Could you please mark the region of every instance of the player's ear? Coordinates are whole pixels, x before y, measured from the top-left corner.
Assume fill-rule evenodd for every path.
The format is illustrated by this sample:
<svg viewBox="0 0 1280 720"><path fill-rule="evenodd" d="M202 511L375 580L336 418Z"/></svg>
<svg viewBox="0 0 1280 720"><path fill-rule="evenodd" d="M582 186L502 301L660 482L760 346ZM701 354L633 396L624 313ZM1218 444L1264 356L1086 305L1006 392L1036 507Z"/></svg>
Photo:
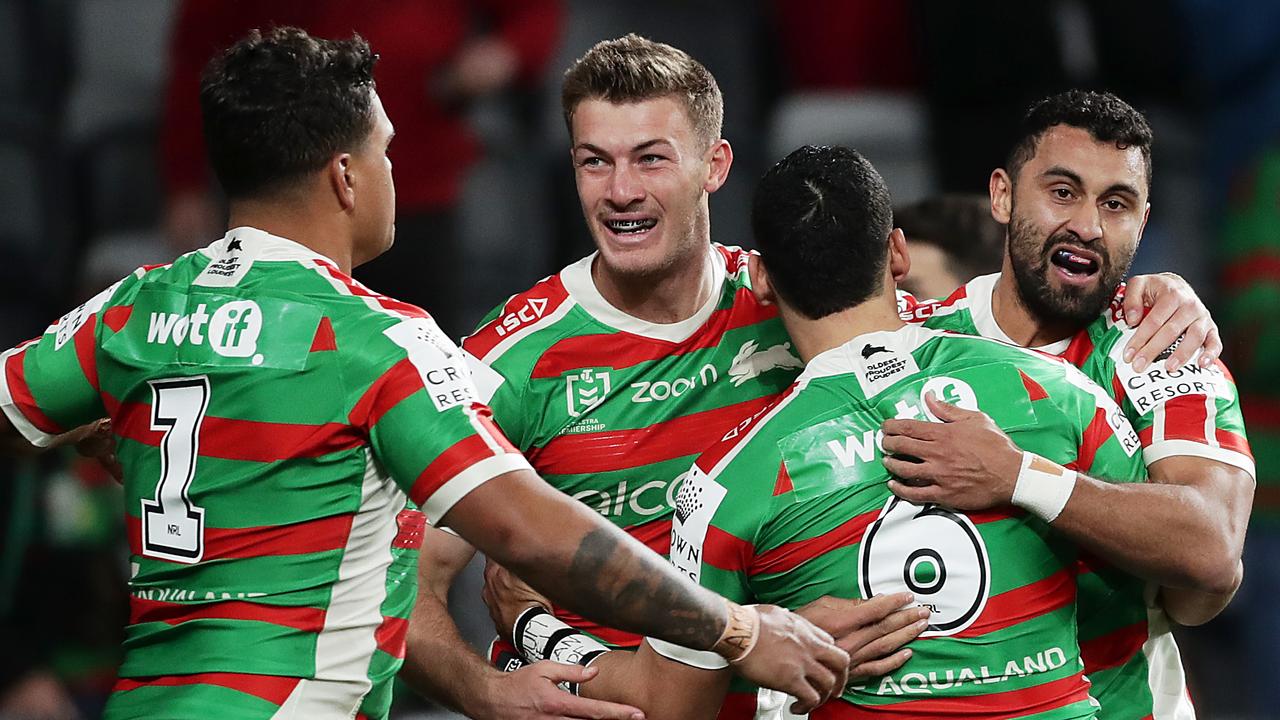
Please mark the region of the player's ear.
<svg viewBox="0 0 1280 720"><path fill-rule="evenodd" d="M748 256L748 270L752 291L761 304L770 305L776 303L776 296L769 280L767 271L760 256L751 252Z"/></svg>
<svg viewBox="0 0 1280 720"><path fill-rule="evenodd" d="M733 160L733 149L727 140L722 138L713 142L708 152L708 177L703 187L706 192L711 193L715 192L726 182Z"/></svg>
<svg viewBox="0 0 1280 720"><path fill-rule="evenodd" d="M352 210L355 206L356 200L355 194L356 182L352 168L352 158L350 154L344 153L334 156L326 167L326 175L330 186L341 209L345 212Z"/></svg>
<svg viewBox="0 0 1280 720"><path fill-rule="evenodd" d="M989 180L989 191L992 217L1002 225L1006 225L1010 222L1012 201L1013 183L1009 174L1003 168L997 168L992 173Z"/></svg>
<svg viewBox="0 0 1280 720"><path fill-rule="evenodd" d="M888 267L895 285L899 283L909 274L911 263L904 232L899 228L894 228L888 236Z"/></svg>

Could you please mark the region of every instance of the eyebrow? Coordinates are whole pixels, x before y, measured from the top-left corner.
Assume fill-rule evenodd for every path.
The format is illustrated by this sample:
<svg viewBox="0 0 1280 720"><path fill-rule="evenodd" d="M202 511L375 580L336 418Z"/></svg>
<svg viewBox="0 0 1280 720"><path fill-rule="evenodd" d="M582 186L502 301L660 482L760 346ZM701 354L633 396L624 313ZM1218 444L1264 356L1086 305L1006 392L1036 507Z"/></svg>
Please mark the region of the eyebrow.
<svg viewBox="0 0 1280 720"><path fill-rule="evenodd" d="M662 145L673 146L672 142L666 139L659 138L655 138L639 144L631 148L630 152L638 152L649 149L657 145ZM590 143L583 142L578 144L574 149L576 150L586 150L593 153L606 156L611 155L607 151Z"/></svg>
<svg viewBox="0 0 1280 720"><path fill-rule="evenodd" d="M1079 174L1067 168L1059 166L1053 166L1041 173L1041 177L1061 177L1068 180L1081 187L1086 185ZM1133 185L1121 182L1110 185L1101 195L1121 194L1128 195L1134 198L1140 197L1140 193Z"/></svg>

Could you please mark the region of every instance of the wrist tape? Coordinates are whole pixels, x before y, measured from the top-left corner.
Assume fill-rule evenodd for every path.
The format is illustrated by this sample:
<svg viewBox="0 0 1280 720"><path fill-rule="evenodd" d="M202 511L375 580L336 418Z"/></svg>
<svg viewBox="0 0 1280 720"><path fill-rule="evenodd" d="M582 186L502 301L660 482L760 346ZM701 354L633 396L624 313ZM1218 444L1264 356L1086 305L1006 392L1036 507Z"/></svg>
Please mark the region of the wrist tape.
<svg viewBox="0 0 1280 720"><path fill-rule="evenodd" d="M1031 452L1023 452L1021 467L1015 485L1011 503L1022 508L1047 522L1051 522L1057 518L1069 500L1077 480L1077 473Z"/></svg>
<svg viewBox="0 0 1280 720"><path fill-rule="evenodd" d="M541 606L534 606L521 613L516 620L513 630L513 641L520 653L530 662L549 660L562 663L586 666L609 650L606 646L561 621ZM559 683L560 687L575 695L579 692L578 683Z"/></svg>
<svg viewBox="0 0 1280 720"><path fill-rule="evenodd" d="M755 646L759 637L759 613L753 605L740 605L727 601L728 619L725 630L712 649L731 663L741 662Z"/></svg>

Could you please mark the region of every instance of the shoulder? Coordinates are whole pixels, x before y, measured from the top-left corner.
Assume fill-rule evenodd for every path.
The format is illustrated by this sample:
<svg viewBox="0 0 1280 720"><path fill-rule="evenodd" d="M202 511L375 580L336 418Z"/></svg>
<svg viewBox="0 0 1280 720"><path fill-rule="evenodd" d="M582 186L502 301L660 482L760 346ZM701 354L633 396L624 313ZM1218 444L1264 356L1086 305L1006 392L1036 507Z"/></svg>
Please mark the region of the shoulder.
<svg viewBox="0 0 1280 720"><path fill-rule="evenodd" d="M559 273L543 279L527 290L512 296L493 310L472 335L463 339L462 346L469 353L486 364L492 364L517 348L526 349L537 334L555 326L563 320L576 303L566 288Z"/></svg>
<svg viewBox="0 0 1280 720"><path fill-rule="evenodd" d="M941 324L941 319L956 315L969 310L971 302L968 285L962 285L946 297L934 299L923 299L902 291L897 292L897 305L900 318L905 322L924 323L930 327Z"/></svg>
<svg viewBox="0 0 1280 720"><path fill-rule="evenodd" d="M696 461L696 466L708 476L715 477L730 467L755 466L770 457L778 457L777 440L794 428L794 416L803 405L800 393L808 383L800 379L782 392L770 403L729 429L717 440L708 446ZM767 468L771 473L775 468Z"/></svg>

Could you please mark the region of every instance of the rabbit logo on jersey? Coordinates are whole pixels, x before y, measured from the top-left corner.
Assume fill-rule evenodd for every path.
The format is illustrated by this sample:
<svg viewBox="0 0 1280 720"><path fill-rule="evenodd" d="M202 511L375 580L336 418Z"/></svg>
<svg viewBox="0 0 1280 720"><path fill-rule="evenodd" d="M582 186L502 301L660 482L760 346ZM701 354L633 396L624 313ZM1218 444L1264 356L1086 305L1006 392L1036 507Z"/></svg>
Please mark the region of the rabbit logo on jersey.
<svg viewBox="0 0 1280 720"><path fill-rule="evenodd" d="M207 341L211 349L220 356L235 358L252 358L253 364L261 364L263 357L257 353L257 343L262 327L263 314L257 303L251 300L239 300L226 303L216 308L210 316L207 304L201 303L188 315L174 313L154 312L150 314L146 341L151 344L202 345Z"/></svg>

